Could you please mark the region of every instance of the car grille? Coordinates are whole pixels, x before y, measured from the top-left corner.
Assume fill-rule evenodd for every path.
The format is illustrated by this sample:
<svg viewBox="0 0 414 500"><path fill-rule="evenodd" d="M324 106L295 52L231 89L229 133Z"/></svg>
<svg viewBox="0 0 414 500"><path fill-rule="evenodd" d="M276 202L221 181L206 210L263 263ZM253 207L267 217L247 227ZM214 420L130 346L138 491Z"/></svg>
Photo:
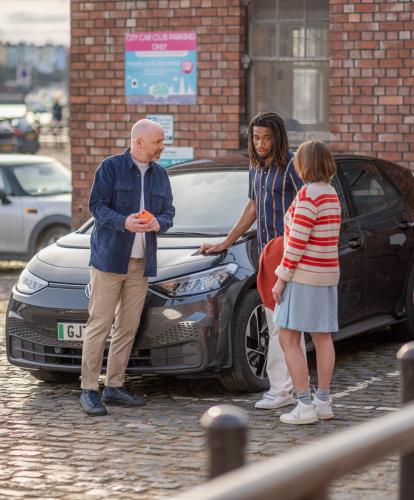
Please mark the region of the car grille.
<svg viewBox="0 0 414 500"><path fill-rule="evenodd" d="M177 326L159 334L157 337L151 338L144 337L138 338L133 347L128 366L129 371L138 372L158 368L195 368L201 365L202 361L199 332L194 322L182 322ZM46 334L34 330L21 321L10 317L7 322L7 332L10 338L9 347L9 353L11 358L17 361L27 361L28 363L54 365L62 367L80 368L82 353L82 342L61 341ZM105 349L103 367L106 368L107 353L108 349Z"/></svg>
<svg viewBox="0 0 414 500"><path fill-rule="evenodd" d="M62 341L58 339L34 330L28 327L21 321L12 318L8 320L8 331L10 335L17 336L23 339L31 342L48 346L55 346L80 348L82 346L82 342L71 341Z"/></svg>
<svg viewBox="0 0 414 500"><path fill-rule="evenodd" d="M77 342L64 342L49 337L35 331L28 327L21 321L9 318L7 325L7 330L10 340L10 356L14 359L43 364L80 366L81 360L81 343Z"/></svg>
<svg viewBox="0 0 414 500"><path fill-rule="evenodd" d="M196 323L191 321L183 321L171 328L160 333L159 335L152 337L139 336L136 343L138 348L149 348L182 342L184 340L198 340L199 336L198 328Z"/></svg>

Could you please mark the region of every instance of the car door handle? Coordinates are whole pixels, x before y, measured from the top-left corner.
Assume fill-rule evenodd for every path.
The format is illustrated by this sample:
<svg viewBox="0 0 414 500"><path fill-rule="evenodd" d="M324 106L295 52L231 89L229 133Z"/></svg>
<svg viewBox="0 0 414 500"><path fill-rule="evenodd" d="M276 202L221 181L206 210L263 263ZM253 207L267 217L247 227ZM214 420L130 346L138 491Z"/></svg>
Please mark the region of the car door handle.
<svg viewBox="0 0 414 500"><path fill-rule="evenodd" d="M356 238L352 240L351 239L348 243L348 246L352 249L356 249L362 246L363 241L362 238Z"/></svg>

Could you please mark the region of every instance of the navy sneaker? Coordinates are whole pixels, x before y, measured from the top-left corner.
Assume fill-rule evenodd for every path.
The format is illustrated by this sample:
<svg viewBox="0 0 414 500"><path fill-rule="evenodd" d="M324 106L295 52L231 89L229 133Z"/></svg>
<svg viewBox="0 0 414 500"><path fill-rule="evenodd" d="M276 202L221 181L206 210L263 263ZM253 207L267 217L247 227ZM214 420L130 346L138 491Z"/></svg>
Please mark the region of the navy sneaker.
<svg viewBox="0 0 414 500"><path fill-rule="evenodd" d="M93 390L83 389L80 398L80 402L86 414L93 416L103 416L107 415L107 411L104 405L102 404L100 396L98 391Z"/></svg>
<svg viewBox="0 0 414 500"><path fill-rule="evenodd" d="M113 387L105 386L103 392L103 396L102 398L105 403L110 405L127 406L136 407L144 405L146 402L146 398L141 396L136 396L131 394L122 387Z"/></svg>

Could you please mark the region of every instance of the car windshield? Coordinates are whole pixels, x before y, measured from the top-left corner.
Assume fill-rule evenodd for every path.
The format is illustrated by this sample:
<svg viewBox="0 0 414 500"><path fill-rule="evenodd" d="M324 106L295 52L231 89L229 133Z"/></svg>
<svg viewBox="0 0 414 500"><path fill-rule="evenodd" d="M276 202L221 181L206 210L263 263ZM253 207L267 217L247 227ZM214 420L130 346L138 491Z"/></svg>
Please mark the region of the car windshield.
<svg viewBox="0 0 414 500"><path fill-rule="evenodd" d="M173 228L169 229L168 234L185 233L215 234L222 235L227 234L234 225L247 201L248 170L222 170L218 170L173 174L170 178L176 212Z"/></svg>
<svg viewBox="0 0 414 500"><path fill-rule="evenodd" d="M20 165L13 167L14 175L24 191L29 195L34 196L45 196L55 194L69 193L72 191L71 182L71 176L69 170L59 163L55 162L48 162L48 163L25 165Z"/></svg>
<svg viewBox="0 0 414 500"><path fill-rule="evenodd" d="M226 235L238 219L247 201L248 183L248 171L238 170L213 170L215 171L187 172L172 174L170 178L176 212L174 219L174 226L165 234L176 235L194 234L199 235ZM92 232L93 225L90 220L81 230L84 235Z"/></svg>

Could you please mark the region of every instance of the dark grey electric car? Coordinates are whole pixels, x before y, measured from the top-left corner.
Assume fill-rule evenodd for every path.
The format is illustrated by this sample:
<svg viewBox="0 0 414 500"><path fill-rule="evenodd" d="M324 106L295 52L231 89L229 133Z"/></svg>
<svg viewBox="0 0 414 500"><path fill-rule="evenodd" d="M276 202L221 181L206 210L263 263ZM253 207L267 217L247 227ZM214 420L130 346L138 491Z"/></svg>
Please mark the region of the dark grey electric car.
<svg viewBox="0 0 414 500"><path fill-rule="evenodd" d="M235 391L258 391L267 388L266 365L268 334L264 312L256 287L256 273L259 255L254 227L227 251L216 255L204 255L197 253L201 242L219 242L234 224L247 200L248 182L248 159L242 156L190 162L169 169L176 210L174 226L169 232L158 237L158 275L150 283L143 314L128 367L129 373L159 373L179 375L218 376L226 387ZM340 331L335 338L341 338L386 325L392 325L407 338L414 338L414 313L413 300L414 278L413 262L414 248L414 179L409 171L396 165L369 158L350 156L336 157L338 174L334 181L343 206L340 242L341 277L340 286ZM83 336L88 315L89 241L93 219L80 229L62 238L33 257L21 275L10 298L6 323L7 351L9 361L45 381L59 382L79 377Z"/></svg>

